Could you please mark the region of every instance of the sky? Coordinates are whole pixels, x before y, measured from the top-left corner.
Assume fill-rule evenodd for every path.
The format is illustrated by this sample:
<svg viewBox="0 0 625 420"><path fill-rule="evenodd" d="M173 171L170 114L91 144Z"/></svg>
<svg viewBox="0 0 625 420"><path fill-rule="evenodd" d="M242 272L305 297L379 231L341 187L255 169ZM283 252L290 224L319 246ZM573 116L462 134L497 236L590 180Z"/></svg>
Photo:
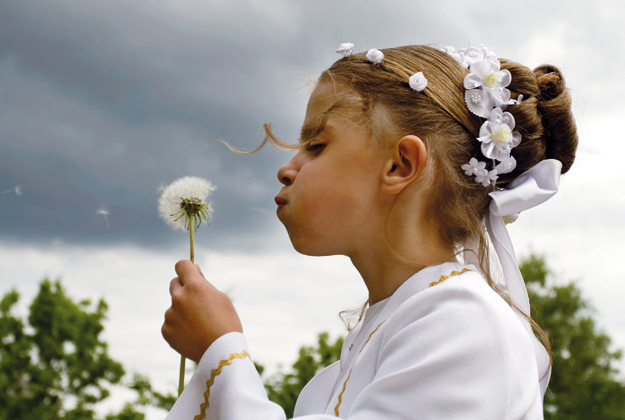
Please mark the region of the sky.
<svg viewBox="0 0 625 420"><path fill-rule="evenodd" d="M622 180L624 94L625 34L620 26L625 14L625 4L617 0L500 2L496 1L350 0L319 1L256 0L227 1L7 0L0 2L0 294L16 287L23 295L20 310L25 311L42 277L59 278L75 299L102 297L111 305L105 333L112 354L131 371L145 373L161 391L175 389L178 358L159 335L175 261L188 257L188 236L165 225L157 216L158 189L185 175L208 178L218 187L211 196L214 212L209 228L201 227L196 236L196 257L210 281L231 295L240 314L253 356L271 372L294 361L298 346L313 343L318 332L330 331L334 337L345 332L337 312L358 306L366 299L366 288L346 257L313 258L296 254L276 216L273 198L280 188L275 171L292 155L267 147L252 156L233 155L219 140L250 150L262 141L262 123L271 122L279 138L296 141L313 80L340 56L334 52L341 42L354 42L356 52L409 44L464 47L484 43L499 55L533 67L548 62L562 69L572 93L580 140L576 164L562 179L560 193L546 204L523 214L509 229L519 256L542 253L559 281L575 280L592 303L600 325L620 348L625 348L625 315L621 309L624 292L622 260L625 205ZM106 409L120 404L125 395L119 391ZM163 413L149 412L149 420L163 419ZM109 212L106 221L99 209Z"/></svg>

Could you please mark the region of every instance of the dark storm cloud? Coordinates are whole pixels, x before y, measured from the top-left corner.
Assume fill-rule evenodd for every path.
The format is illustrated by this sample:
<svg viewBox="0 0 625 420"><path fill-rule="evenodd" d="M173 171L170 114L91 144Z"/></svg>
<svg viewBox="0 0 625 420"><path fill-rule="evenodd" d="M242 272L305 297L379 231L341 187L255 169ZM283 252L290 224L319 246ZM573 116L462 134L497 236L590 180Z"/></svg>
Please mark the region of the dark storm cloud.
<svg viewBox="0 0 625 420"><path fill-rule="evenodd" d="M410 43L431 43L464 46L471 40L485 43L505 56L525 51L540 34L556 33L567 49L564 58L581 50L587 58L602 63L601 49L584 46L585 36L615 51L623 40L586 22L583 17L614 14L588 6L567 16L544 4L542 14L532 13L530 5L520 10L491 1L489 8L451 1L434 4L409 1L390 2L382 7L378 1L341 2L331 1L307 2L277 1L213 2L83 1L6 0L0 3L0 190L4 191L23 184L24 196L0 195L0 234L5 238L44 240L61 237L69 241L131 241L146 245L162 244L177 236L156 218L157 188L187 174L207 177L217 185L212 244L252 248L278 226L274 217L253 209L274 210L273 195L280 188L274 172L289 156L268 148L255 155L242 157L233 154L215 140L224 139L241 148L253 148L262 138L261 123L271 120L282 138L294 141L305 110L308 91L304 80L314 77L338 57L333 51L340 42L353 41L358 51ZM96 211L102 207L109 211L110 227ZM603 73L610 74L612 67L602 66Z"/></svg>
<svg viewBox="0 0 625 420"><path fill-rule="evenodd" d="M217 207L215 230L244 231L251 240L265 229L269 216L260 217L254 208L274 209L272 198L278 187L274 171L287 156L268 150L244 159L231 153L215 139L225 139L240 147L251 147L263 139L259 129L262 122L270 117L269 107L276 107L281 95L272 95L259 81L271 79L278 63L258 48L262 43L279 44L273 32L226 38L221 37L236 16L223 16L227 10L212 14L208 9L202 19L194 19L193 11L150 11L146 3L126 7L119 3L109 3L11 2L0 5L0 45L2 91L0 177L5 185L23 184L24 197L2 197L3 218L0 224L4 237L64 237L70 240L133 240L152 243L156 237L172 235L156 218L157 187L189 173L212 179L219 186L213 197ZM290 113L288 107L276 113L274 120L290 121L291 136L295 132L297 111ZM105 207L110 213L110 228L94 212ZM285 94L282 107L289 106Z"/></svg>

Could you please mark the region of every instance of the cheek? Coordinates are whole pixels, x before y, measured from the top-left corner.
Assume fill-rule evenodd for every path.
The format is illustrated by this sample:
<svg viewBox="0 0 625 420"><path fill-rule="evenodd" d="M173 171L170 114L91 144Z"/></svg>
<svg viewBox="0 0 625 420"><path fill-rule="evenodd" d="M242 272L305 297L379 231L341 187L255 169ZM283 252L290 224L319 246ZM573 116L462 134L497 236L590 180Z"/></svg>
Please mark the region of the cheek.
<svg viewBox="0 0 625 420"><path fill-rule="evenodd" d="M319 176L313 178L315 182L306 183L302 204L302 216L316 227L324 227L332 229L339 229L349 223L353 218L353 214L362 204L361 188L358 188L358 184L346 178L345 176L333 177L329 179Z"/></svg>

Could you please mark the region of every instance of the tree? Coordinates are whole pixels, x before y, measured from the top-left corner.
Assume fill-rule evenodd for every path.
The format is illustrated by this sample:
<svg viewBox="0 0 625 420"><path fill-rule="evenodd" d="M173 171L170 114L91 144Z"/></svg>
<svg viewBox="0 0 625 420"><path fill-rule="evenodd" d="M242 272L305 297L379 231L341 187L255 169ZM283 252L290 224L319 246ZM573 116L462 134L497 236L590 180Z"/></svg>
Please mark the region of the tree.
<svg viewBox="0 0 625 420"><path fill-rule="evenodd" d="M6 294L0 302L0 405L0 419L91 420L95 418L94 405L108 397L111 385L120 384L125 372L121 364L109 357L106 343L100 338L107 309L104 299L93 305L87 299L75 304L65 293L59 281L54 282L44 279L40 285L39 292L31 304L27 322L14 314L14 307L19 300L19 293L14 290ZM127 404L120 413L108 415L106 420L144 420L144 415L133 407L143 405L152 405L163 408L170 408L176 398L155 393L145 378L136 375L134 381L127 385L138 393L139 397L135 404Z"/></svg>
<svg viewBox="0 0 625 420"><path fill-rule="evenodd" d="M285 411L287 418L291 418L295 407L295 403L302 389L319 371L340 359L340 355L344 340L344 337L339 337L332 344L329 340L329 333L319 333L316 347L310 346L304 346L300 348L298 360L293 364L291 373L285 373L279 372L268 379L265 384L269 399L280 405ZM261 375L265 368L257 364L257 369Z"/></svg>
<svg viewBox="0 0 625 420"><path fill-rule="evenodd" d="M527 286L531 304L531 316L543 329L548 336L552 351L553 365L550 382L545 398L545 420L625 419L625 388L618 378L619 371L613 366L621 357L621 350L611 350L611 339L598 329L593 317L593 311L589 302L583 298L580 290L573 282L559 286L548 280L549 271L543 258L533 255L521 262L520 267Z"/></svg>

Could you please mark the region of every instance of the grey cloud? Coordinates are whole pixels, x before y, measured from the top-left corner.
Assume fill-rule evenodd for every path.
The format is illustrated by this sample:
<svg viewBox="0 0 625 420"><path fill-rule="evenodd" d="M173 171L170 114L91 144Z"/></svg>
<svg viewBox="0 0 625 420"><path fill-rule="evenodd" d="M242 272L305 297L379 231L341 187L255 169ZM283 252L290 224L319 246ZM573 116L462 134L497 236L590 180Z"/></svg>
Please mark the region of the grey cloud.
<svg viewBox="0 0 625 420"><path fill-rule="evenodd" d="M253 148L262 138L261 123L272 120L279 136L294 141L304 113L308 90L302 86L306 77L315 77L338 57L333 51L341 41L355 42L357 51L413 43L464 45L483 42L503 56L532 55L527 46L560 25L566 29L556 37L568 50L556 51L571 68L572 82L591 80L594 103L609 103L613 96L610 85L594 74L595 68L575 56L599 62L602 74L613 75L620 66L603 65L607 59L623 60L604 52L622 50L623 37L613 24L613 14L590 4L564 10L561 3L525 2L523 7L489 0L480 4L447 0L437 2L393 1L382 4L372 0L336 2L248 1L177 2L156 4L152 2L8 0L0 3L0 181L5 191L17 184L24 185L24 197L0 196L0 233L6 237L39 240L61 237L68 241L133 241L150 247L178 240L156 217L156 188L186 174L209 178L219 187L214 196L216 210L212 246L253 247L280 228L275 218L253 208L274 212L273 196L280 186L274 172L289 155L268 148L255 155L244 157L232 154L216 140L224 139L241 148ZM103 207L110 211L110 228L95 211Z"/></svg>

